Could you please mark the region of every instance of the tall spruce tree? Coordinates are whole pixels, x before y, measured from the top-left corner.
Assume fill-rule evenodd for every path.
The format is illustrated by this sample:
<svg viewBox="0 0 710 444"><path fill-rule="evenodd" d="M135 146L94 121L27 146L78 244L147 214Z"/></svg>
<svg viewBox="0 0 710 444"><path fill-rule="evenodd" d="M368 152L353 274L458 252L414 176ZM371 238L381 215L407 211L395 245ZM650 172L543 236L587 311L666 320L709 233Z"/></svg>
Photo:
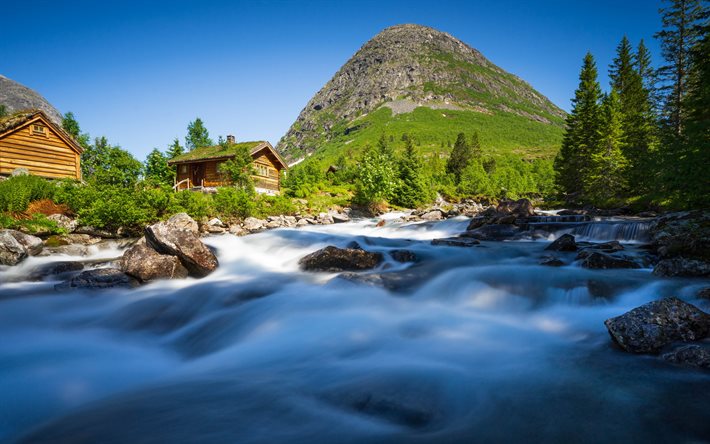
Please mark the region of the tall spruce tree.
<svg viewBox="0 0 710 444"><path fill-rule="evenodd" d="M398 165L400 183L394 194L394 203L398 205L410 208L415 208L425 203L433 198L432 191L427 181L423 171L424 166L423 160L417 152L411 139L407 137L405 140L405 149L402 156L399 160Z"/></svg>
<svg viewBox="0 0 710 444"><path fill-rule="evenodd" d="M590 156L590 164L588 176L585 182L585 193L596 205L604 205L617 198L624 193L626 186L626 174L627 162L623 152L624 143L623 114L622 102L616 89L612 88L611 92L604 97L602 104L602 122L600 128L600 143L596 149Z"/></svg>
<svg viewBox="0 0 710 444"><path fill-rule="evenodd" d="M654 69L650 52L646 46L644 40L641 39L637 47L635 62L636 70L641 77L643 86L648 93L651 104L651 108L654 116L656 116L660 107L660 98L657 91L657 82L656 70Z"/></svg>
<svg viewBox="0 0 710 444"><path fill-rule="evenodd" d="M174 180L174 172L167 163L168 159L161 151L155 148L148 154L144 163L144 175L147 180L157 184L168 185L172 185Z"/></svg>
<svg viewBox="0 0 710 444"><path fill-rule="evenodd" d="M463 172L473 159L480 157L481 153L480 145L477 133L474 132L470 144L464 133L459 133L446 165L446 172L454 176L455 184L459 183Z"/></svg>
<svg viewBox="0 0 710 444"><path fill-rule="evenodd" d="M187 150L191 151L197 148L214 145L214 143L209 136L209 132L204 125L203 121L198 117L194 121L189 123L187 129L188 133L185 140Z"/></svg>
<svg viewBox="0 0 710 444"><path fill-rule="evenodd" d="M556 173L556 184L562 193L569 197L583 193L584 185L588 175L589 160L591 153L596 152L600 142L600 129L602 118L600 104L602 93L598 78L597 68L592 54L588 52L585 56L579 78L580 82L572 102L572 109L566 120L566 128L561 149L555 159L554 166Z"/></svg>

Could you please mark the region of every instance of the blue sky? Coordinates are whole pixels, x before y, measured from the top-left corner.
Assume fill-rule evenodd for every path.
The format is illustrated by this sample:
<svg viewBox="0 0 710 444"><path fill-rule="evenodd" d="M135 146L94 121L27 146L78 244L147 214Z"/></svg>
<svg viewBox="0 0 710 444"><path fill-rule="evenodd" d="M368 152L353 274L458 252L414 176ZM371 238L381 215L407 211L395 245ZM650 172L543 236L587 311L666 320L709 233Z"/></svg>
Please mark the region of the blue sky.
<svg viewBox="0 0 710 444"><path fill-rule="evenodd" d="M451 34L479 50L494 63L524 79L562 108L569 109L583 55L588 49L596 56L603 83L617 43L625 33L635 45L643 37L659 63L658 43L651 37L660 28L659 0L514 0L297 1L281 0L223 1L42 1L4 3L0 28L0 74L36 89L62 112L74 111L83 129L93 136L104 135L142 159L154 146L163 149L177 136L184 142L186 124L198 116L204 120L212 136L235 134L238 140L269 140L275 145L308 101L365 42L386 27L405 22L430 26Z"/></svg>

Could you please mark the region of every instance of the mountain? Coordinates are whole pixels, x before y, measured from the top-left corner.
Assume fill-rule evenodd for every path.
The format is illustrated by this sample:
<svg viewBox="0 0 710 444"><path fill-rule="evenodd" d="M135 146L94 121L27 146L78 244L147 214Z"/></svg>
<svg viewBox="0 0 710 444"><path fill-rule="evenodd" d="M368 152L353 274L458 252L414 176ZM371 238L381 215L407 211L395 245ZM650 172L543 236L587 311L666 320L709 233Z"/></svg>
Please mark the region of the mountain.
<svg viewBox="0 0 710 444"><path fill-rule="evenodd" d="M332 157L342 152L342 147L357 150L376 141L383 133L397 141L406 132L426 151L436 151L449 146L459 132L471 133L474 129L478 131L483 147L493 154L515 153L524 157L551 157L558 150L562 137L565 113L526 82L496 66L478 51L450 35L425 26L406 24L387 28L365 44L308 103L286 134L277 145L277 150L291 162L317 152L320 157Z"/></svg>
<svg viewBox="0 0 710 444"><path fill-rule="evenodd" d="M0 105L5 105L7 113L12 113L18 111L32 109L41 109L54 123L61 124L62 118L61 114L43 97L35 91L0 74Z"/></svg>

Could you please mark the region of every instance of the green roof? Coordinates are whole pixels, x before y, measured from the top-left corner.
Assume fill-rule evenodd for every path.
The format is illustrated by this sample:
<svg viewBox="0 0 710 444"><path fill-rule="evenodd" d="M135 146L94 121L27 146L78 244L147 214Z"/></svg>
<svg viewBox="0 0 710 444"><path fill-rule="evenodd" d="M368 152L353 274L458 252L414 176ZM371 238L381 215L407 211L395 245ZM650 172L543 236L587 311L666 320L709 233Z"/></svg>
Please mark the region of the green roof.
<svg viewBox="0 0 710 444"><path fill-rule="evenodd" d="M245 146L252 154L254 149L261 146L267 142L260 141L252 141L250 142L242 142L233 144L202 147L198 148L169 160L169 163L181 163L190 161L210 159L225 158L230 157L235 155L239 149L243 149Z"/></svg>

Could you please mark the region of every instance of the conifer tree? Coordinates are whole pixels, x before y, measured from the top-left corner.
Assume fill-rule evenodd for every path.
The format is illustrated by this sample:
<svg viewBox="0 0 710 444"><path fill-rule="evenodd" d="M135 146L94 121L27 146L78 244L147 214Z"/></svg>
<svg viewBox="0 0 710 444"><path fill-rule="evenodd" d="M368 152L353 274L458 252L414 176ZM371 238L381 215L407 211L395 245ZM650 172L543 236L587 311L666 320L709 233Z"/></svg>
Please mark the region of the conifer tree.
<svg viewBox="0 0 710 444"><path fill-rule="evenodd" d="M459 133L449 158L446 165L446 169L447 173L453 175L456 184L460 183L461 175L463 172L473 159L480 157L481 153L480 145L477 133L474 132L470 144L464 133Z"/></svg>
<svg viewBox="0 0 710 444"><path fill-rule="evenodd" d="M566 130L563 140L561 149L555 160L554 166L556 173L556 183L561 192L569 196L583 192L583 184L587 178L590 153L595 152L599 146L600 140L601 111L599 102L602 96L601 88L598 81L598 75L594 57L588 52L585 56L579 78L580 82L572 102L572 109L566 120Z"/></svg>
<svg viewBox="0 0 710 444"><path fill-rule="evenodd" d="M188 133L185 140L187 150L191 151L197 148L214 145L214 143L210 137L208 131L204 125L203 121L198 117L194 121L189 123L187 129Z"/></svg>
<svg viewBox="0 0 710 444"><path fill-rule="evenodd" d="M423 161L417 152L411 139L406 137L405 142L405 149L398 165L400 183L394 194L394 203L398 205L410 208L415 208L425 203L433 198L431 188L427 182L423 172Z"/></svg>
<svg viewBox="0 0 710 444"><path fill-rule="evenodd" d="M148 155L144 164L144 170L145 178L159 184L172 185L174 178L174 173L167 163L168 159L161 151L156 148L154 148Z"/></svg>
<svg viewBox="0 0 710 444"><path fill-rule="evenodd" d="M616 89L612 88L612 92L604 97L602 104L602 122L600 128L600 142L595 151L591 153L589 172L585 185L585 193L595 204L604 204L622 195L626 187L626 181L625 177L627 162L623 152L624 139L622 102Z"/></svg>
<svg viewBox="0 0 710 444"><path fill-rule="evenodd" d="M185 150L184 147L181 146L178 138L175 138L173 142L168 146L168 148L166 152L166 157L168 160L178 156L184 154Z"/></svg>
<svg viewBox="0 0 710 444"><path fill-rule="evenodd" d="M634 63L636 70L641 77L643 86L647 92L651 103L651 107L654 117L657 115L660 107L660 99L657 90L657 80L656 71L653 66L650 52L646 46L643 39L641 39L638 45Z"/></svg>

